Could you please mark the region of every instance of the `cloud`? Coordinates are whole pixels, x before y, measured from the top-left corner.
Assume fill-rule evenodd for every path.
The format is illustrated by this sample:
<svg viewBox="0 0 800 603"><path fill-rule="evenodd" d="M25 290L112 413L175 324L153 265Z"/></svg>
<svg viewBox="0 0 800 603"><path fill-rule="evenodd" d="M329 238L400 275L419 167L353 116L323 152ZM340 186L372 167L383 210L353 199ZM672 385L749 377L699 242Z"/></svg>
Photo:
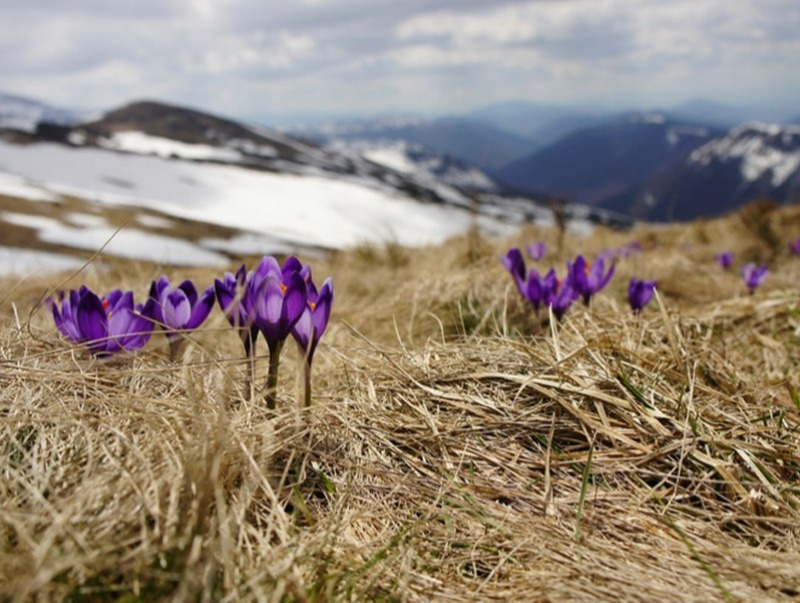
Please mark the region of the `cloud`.
<svg viewBox="0 0 800 603"><path fill-rule="evenodd" d="M772 90L786 102L800 100L800 77L793 63L800 54L800 5L794 0L547 0L301 0L290 2L247 0L140 0L134 4L104 0L40 0L35 3L0 0L0 74L6 91L44 95L51 101L73 105L113 105L135 98L152 97L214 108L232 114L305 110L380 111L406 102L409 109L450 110L514 97L548 101L591 100L607 102L673 100L700 95L721 96L735 91Z"/></svg>

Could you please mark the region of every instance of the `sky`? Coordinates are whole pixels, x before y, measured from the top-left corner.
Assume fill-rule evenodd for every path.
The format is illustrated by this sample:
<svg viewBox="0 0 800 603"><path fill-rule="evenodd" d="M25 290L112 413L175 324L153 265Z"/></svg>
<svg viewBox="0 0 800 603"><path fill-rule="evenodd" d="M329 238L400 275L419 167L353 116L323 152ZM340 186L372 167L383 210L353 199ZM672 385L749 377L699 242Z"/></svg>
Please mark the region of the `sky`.
<svg viewBox="0 0 800 603"><path fill-rule="evenodd" d="M800 0L123 0L0 0L0 91L35 97L62 107L104 110L136 100L151 99L195 107L226 116L271 121L312 114L360 116L393 113L458 114L498 102L515 100L562 105L598 105L608 108L669 108L687 100L701 98L725 104L771 107L800 114Z"/></svg>

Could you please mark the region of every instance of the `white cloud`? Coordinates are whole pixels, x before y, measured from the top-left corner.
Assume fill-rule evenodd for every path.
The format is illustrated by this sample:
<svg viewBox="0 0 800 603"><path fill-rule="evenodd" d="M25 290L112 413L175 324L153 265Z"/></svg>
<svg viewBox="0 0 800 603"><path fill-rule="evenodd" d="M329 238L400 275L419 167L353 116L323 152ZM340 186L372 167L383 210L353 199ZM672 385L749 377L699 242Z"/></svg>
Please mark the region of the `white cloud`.
<svg viewBox="0 0 800 603"><path fill-rule="evenodd" d="M465 0L305 0L289 3L272 0L141 0L134 4L93 0L20 2L0 0L0 74L6 91L43 96L56 103L98 106L147 97L207 107L221 113L257 115L261 111L322 110L383 110L405 98L413 109L445 110L466 102L465 91L470 92L472 106L514 95L537 100L578 100L590 94L594 100L636 99L730 94L737 86L748 95L757 89L774 91L773 101L800 101L800 77L795 57L800 56L800 4L795 0ZM398 87L426 85L440 90Z"/></svg>

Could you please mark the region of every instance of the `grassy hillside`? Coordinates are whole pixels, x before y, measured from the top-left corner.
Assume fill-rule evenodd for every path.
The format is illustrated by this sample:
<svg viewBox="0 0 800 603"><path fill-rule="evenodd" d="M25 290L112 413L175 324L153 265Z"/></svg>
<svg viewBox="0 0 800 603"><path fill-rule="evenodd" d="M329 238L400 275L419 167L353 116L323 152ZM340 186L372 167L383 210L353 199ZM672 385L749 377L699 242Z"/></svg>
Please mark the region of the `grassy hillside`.
<svg viewBox="0 0 800 603"><path fill-rule="evenodd" d="M163 334L134 356L101 363L58 336L48 312L35 306L47 292L87 284L103 292L115 287L134 289L140 301L161 270L148 264L104 263L86 275L5 283L2 294L0 424L0 596L4 599L175 600L780 600L800 595L800 258L789 255L786 243L800 234L800 208L773 210L763 204L719 221L571 238L539 265L559 267L578 252L589 256L637 239L644 252L619 261L614 279L589 308L575 305L554 328L524 304L497 258L510 246L543 239L553 247L556 233L531 228L512 241L486 241L472 235L432 249L363 247L311 262L316 280L333 274L336 293L332 322L315 356L313 407L300 410L299 355L293 344L285 347L277 412L246 395L240 342L218 309L190 340L180 361L170 364ZM736 251L738 261L769 261L771 270L763 286L749 296L737 272L724 272L711 258L724 248ZM636 318L624 300L630 276L658 280L659 296ZM172 279L191 277L204 288L217 274L209 270L167 270ZM259 347L258 384L266 378L266 347Z"/></svg>

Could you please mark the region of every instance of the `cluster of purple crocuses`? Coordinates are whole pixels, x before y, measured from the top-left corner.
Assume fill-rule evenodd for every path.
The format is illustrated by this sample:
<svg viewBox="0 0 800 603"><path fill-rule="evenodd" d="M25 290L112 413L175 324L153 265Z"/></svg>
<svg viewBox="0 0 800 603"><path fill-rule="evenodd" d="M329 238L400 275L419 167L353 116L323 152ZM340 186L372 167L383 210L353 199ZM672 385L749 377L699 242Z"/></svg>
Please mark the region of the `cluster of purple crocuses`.
<svg viewBox="0 0 800 603"><path fill-rule="evenodd" d="M553 267L544 275L535 269L527 270L521 251L517 247L509 249L501 259L502 264L510 273L521 296L531 304L537 314L542 306L550 308L557 319L561 320L571 305L581 297L587 307L595 295L607 286L615 271L615 263L607 267L608 257L618 258L623 257L622 253L600 254L592 264L581 254L572 261L567 262L565 278L559 279ZM655 293L656 282L631 278L628 290L628 301L634 313L638 314L650 301ZM529 257L535 260L541 259L545 253L536 253L545 246L541 244L534 244L527 247ZM636 242L623 248L626 255L641 250L641 246Z"/></svg>
<svg viewBox="0 0 800 603"><path fill-rule="evenodd" d="M281 266L273 256L264 256L255 270L248 271L245 264L234 274L226 273L201 293L189 279L174 287L166 276L153 281L145 304L134 305L133 292L116 290L105 296L100 296L84 286L48 299L55 323L61 333L76 343L86 346L94 356L104 358L123 351L131 351L141 348L148 342L155 326L163 330L169 343L171 358L176 358L188 332L201 326L217 301L231 325L238 330L248 362L248 391L253 385L256 339L262 334L269 350L269 368L265 397L268 407L275 408L278 370L282 348L290 335L296 340L304 357L305 403L309 405L311 397L311 366L317 346L328 325L333 302L333 286L331 278L326 279L319 290L313 281L310 266L304 265L295 257L289 257Z"/></svg>
<svg viewBox="0 0 800 603"><path fill-rule="evenodd" d="M500 260L511 275L519 292L533 307L537 314L542 306L550 307L557 319L561 320L568 309L577 299L582 298L585 304L589 305L593 296L605 287L613 275L614 269L613 264L606 270L604 259L598 259L591 265L582 255L578 255L572 262L567 262L566 274L563 279L559 279L553 267L544 275L535 269L527 270L520 248L511 248Z"/></svg>

